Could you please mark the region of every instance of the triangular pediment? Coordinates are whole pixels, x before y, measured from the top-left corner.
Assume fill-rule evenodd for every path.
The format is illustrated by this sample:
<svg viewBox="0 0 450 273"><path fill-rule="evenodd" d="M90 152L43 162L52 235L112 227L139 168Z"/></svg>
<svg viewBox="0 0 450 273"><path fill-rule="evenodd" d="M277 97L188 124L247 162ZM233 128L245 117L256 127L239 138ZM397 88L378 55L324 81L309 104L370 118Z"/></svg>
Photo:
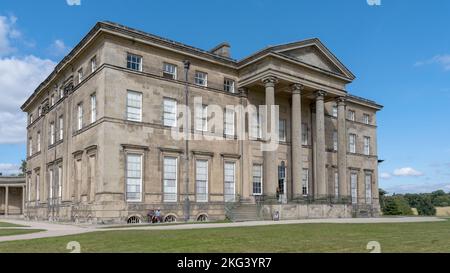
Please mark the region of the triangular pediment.
<svg viewBox="0 0 450 273"><path fill-rule="evenodd" d="M299 61L310 66L334 73L340 75L349 79L354 79L354 75L326 48L318 39L309 40L295 43L278 46L274 47L273 51L277 53Z"/></svg>

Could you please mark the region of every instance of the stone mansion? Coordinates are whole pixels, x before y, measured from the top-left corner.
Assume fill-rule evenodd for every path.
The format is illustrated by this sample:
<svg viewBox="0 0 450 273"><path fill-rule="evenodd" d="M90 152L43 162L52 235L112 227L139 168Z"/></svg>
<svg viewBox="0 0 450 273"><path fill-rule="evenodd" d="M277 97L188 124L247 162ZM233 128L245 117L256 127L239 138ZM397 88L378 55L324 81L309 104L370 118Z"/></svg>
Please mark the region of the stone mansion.
<svg viewBox="0 0 450 273"><path fill-rule="evenodd" d="M345 87L356 78L317 38L265 48L241 60L231 58L229 44L223 43L207 51L110 22L99 22L56 67L46 80L42 82L22 106L22 110L28 114L27 137L27 162L25 216L29 219L46 219L53 221L104 223L145 221L148 211L160 208L165 221L199 221L229 218L233 220L268 219L277 211L282 219L336 217L375 216L379 214L378 187L377 125L376 113L383 108L375 102L349 94ZM173 132L181 128L188 117L188 134L196 136L190 140L173 138ZM277 115L266 115L258 110L260 105L279 106ZM269 142L269 130L277 135L275 149L262 150L262 144ZM222 126L211 126L211 121L219 115L212 108L223 108ZM240 106L243 110L255 105L255 111L229 111L229 106ZM181 113L187 102L192 115ZM196 104L194 98L201 98L201 104ZM238 137L238 132L244 132L245 138Z"/></svg>

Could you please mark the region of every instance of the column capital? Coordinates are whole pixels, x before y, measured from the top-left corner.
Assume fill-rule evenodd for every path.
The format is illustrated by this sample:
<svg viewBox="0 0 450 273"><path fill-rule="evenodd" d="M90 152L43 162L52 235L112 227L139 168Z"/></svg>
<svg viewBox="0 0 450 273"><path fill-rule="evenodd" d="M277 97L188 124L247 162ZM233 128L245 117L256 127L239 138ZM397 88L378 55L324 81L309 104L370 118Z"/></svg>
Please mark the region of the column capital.
<svg viewBox="0 0 450 273"><path fill-rule="evenodd" d="M317 90L315 93L317 101L318 100L323 100L324 98L327 94L325 91L321 90Z"/></svg>
<svg viewBox="0 0 450 273"><path fill-rule="evenodd" d="M339 97L335 99L337 100L336 101L338 105L345 106L346 104L346 97Z"/></svg>
<svg viewBox="0 0 450 273"><path fill-rule="evenodd" d="M304 90L304 85L297 83L292 84L290 85L292 93L299 94Z"/></svg>
<svg viewBox="0 0 450 273"><path fill-rule="evenodd" d="M277 78L273 76L268 76L270 77L263 78L262 81L265 85L267 87L274 87L277 82L278 84L278 80Z"/></svg>

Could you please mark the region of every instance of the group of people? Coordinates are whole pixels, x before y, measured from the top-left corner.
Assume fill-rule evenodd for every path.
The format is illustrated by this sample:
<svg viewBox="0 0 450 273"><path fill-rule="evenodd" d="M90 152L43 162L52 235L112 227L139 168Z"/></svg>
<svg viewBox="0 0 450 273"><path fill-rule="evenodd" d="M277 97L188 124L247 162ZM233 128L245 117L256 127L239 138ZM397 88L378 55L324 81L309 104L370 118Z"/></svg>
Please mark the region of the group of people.
<svg viewBox="0 0 450 273"><path fill-rule="evenodd" d="M161 223L162 221L162 217L160 208L159 207L156 211L154 210L150 210L147 215L149 223Z"/></svg>

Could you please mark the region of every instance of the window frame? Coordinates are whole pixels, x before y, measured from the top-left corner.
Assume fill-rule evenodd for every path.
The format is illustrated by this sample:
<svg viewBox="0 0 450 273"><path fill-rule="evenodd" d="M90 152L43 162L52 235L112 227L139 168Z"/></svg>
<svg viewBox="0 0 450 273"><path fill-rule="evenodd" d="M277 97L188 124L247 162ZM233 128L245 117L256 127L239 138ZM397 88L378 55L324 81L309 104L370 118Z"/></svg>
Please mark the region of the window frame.
<svg viewBox="0 0 450 273"><path fill-rule="evenodd" d="M62 115L61 115L58 120L59 120L59 127L58 125L59 131L59 140L63 140L64 134L64 119Z"/></svg>
<svg viewBox="0 0 450 273"><path fill-rule="evenodd" d="M358 204L358 173L354 171L353 170L350 174L350 178L351 194L351 198L352 204ZM356 177L355 178L355 179L352 178Z"/></svg>
<svg viewBox="0 0 450 273"><path fill-rule="evenodd" d="M348 120L352 121L356 121L356 112L353 110L348 110Z"/></svg>
<svg viewBox="0 0 450 273"><path fill-rule="evenodd" d="M285 119L279 119L279 128L278 133L279 141L282 142L286 142L287 140L287 135L286 128L287 120ZM282 125L283 123L283 128L282 128L281 124ZM279 134L283 133L282 134L282 135Z"/></svg>
<svg viewBox="0 0 450 273"><path fill-rule="evenodd" d="M196 85L206 87L208 86L208 73L201 71L195 71L194 82ZM201 75L203 75L203 77L198 77ZM203 84L201 83L202 81L203 83Z"/></svg>
<svg viewBox="0 0 450 273"><path fill-rule="evenodd" d="M97 66L97 56L95 56L90 59L91 69L91 73L92 73L96 71L98 67Z"/></svg>
<svg viewBox="0 0 450 273"><path fill-rule="evenodd" d="M235 92L235 81L232 79L228 78L224 78L224 91L230 93L234 94Z"/></svg>
<svg viewBox="0 0 450 273"><path fill-rule="evenodd" d="M138 122L142 122L143 116L143 93L141 92L131 90L127 90L126 103L126 119L127 121ZM130 100L130 98L129 96L133 94L136 95L140 98L139 105L140 103L140 107L139 108L131 105L129 104ZM139 109L139 118L137 119L133 119L129 114L134 115L136 114L129 111L130 108L137 109Z"/></svg>
<svg viewBox="0 0 450 273"><path fill-rule="evenodd" d="M201 132L208 132L208 105L204 104L197 104L195 108L195 130ZM199 112L201 109L201 116L199 116ZM200 123L198 122L201 121ZM201 125L201 129L200 127Z"/></svg>
<svg viewBox="0 0 450 273"><path fill-rule="evenodd" d="M301 128L301 141L302 145L306 146L309 145L309 128L307 123L302 123Z"/></svg>
<svg viewBox="0 0 450 273"><path fill-rule="evenodd" d="M303 168L302 175L302 185L301 183L302 191L302 195L305 197L309 195L309 182L310 178L309 169L307 168Z"/></svg>
<svg viewBox="0 0 450 273"><path fill-rule="evenodd" d="M50 146L55 144L55 134L56 136L55 124L56 123L52 122L50 124Z"/></svg>
<svg viewBox="0 0 450 273"><path fill-rule="evenodd" d="M79 84L83 81L84 77L84 73L83 68L81 68L77 71L78 75L78 84Z"/></svg>
<svg viewBox="0 0 450 273"><path fill-rule="evenodd" d="M131 151L126 153L126 159L125 180L125 196L126 202L131 203L137 203L142 202L143 198L143 189L144 163L143 165L144 155L141 153L135 152L131 152ZM129 176L129 167L130 157L134 157L139 158L140 162L139 163L139 170L140 176L138 177L133 177ZM136 194L136 192L129 192L128 189L129 183L129 179L139 180L139 198L134 199L130 199L129 194L129 193L133 193ZM133 170L131 171L135 171L137 170Z"/></svg>
<svg viewBox="0 0 450 273"><path fill-rule="evenodd" d="M178 69L177 65L171 63L165 62L163 64L163 77L166 78L174 80L177 80L178 78ZM173 68L174 71L173 72L166 70L166 68L170 68L168 67Z"/></svg>
<svg viewBox="0 0 450 273"><path fill-rule="evenodd" d="M336 118L338 117L338 105L336 104L335 103L332 107L332 116Z"/></svg>
<svg viewBox="0 0 450 273"><path fill-rule="evenodd" d="M163 100L163 126L170 127L172 127L173 128L178 126L177 117L177 113L178 101L175 99L167 97L164 97ZM166 111L166 102L173 102L174 104L174 109L171 109L174 111L168 112L170 111ZM170 118L173 114L173 124L169 124Z"/></svg>
<svg viewBox="0 0 450 273"><path fill-rule="evenodd" d="M83 103L79 103L78 105L77 103L77 131L79 131L79 130L83 129Z"/></svg>
<svg viewBox="0 0 450 273"><path fill-rule="evenodd" d="M365 175L364 179L365 185L365 200L366 204L372 204L373 200L372 195L372 173L366 172ZM368 179L369 177L369 181Z"/></svg>
<svg viewBox="0 0 450 273"><path fill-rule="evenodd" d="M338 131L336 130L333 131L333 137L332 135L333 139L333 151L338 151Z"/></svg>
<svg viewBox="0 0 450 273"><path fill-rule="evenodd" d="M163 183L163 192L162 190L163 198L163 202L166 203L174 203L178 202L178 158L179 157L173 156L166 155L168 156L163 156L163 171L162 175ZM175 161L175 170L174 175L175 173L175 178L170 180L174 180L175 184L174 188L176 192L166 192L166 179L166 168L166 159L171 159ZM168 199L167 196L169 194L174 194L175 198L171 199Z"/></svg>
<svg viewBox="0 0 450 273"><path fill-rule="evenodd" d="M224 161L224 202L236 202L236 162L232 161ZM232 183L233 187L233 193L227 193L227 184L231 184L229 180L227 182L227 175L226 171L227 169L227 165L232 165L233 167L233 179ZM227 198L227 196L232 196L232 198Z"/></svg>
<svg viewBox="0 0 450 273"><path fill-rule="evenodd" d="M236 127L235 121L236 117L236 112L235 114L234 108L225 108L224 127L224 135L226 136L233 137L236 135L236 131L235 127ZM229 116L231 113L231 117Z"/></svg>
<svg viewBox="0 0 450 273"><path fill-rule="evenodd" d="M97 121L97 104L96 93L94 93L90 95L91 116L90 120L91 124Z"/></svg>
<svg viewBox="0 0 450 273"><path fill-rule="evenodd" d="M371 124L370 123L370 115L366 113L364 113L363 116L363 120L362 122L367 125Z"/></svg>
<svg viewBox="0 0 450 273"><path fill-rule="evenodd" d="M127 52L126 61L126 68L130 70L135 71L142 72L143 70L143 57L140 55L135 54L133 53ZM138 67L136 69L132 67L134 66L133 65ZM137 61L133 61L133 56L136 60Z"/></svg>
<svg viewBox="0 0 450 273"><path fill-rule="evenodd" d="M206 159L196 159L195 164L195 194L196 202L201 203L207 203L209 200L209 161ZM199 163L205 163L206 165L206 172L203 174L199 174ZM204 187L206 191L205 193L199 193L199 182L205 184ZM202 179L202 180L199 179L199 175L205 175L206 179ZM199 194L205 194L205 196L199 196Z"/></svg>
<svg viewBox="0 0 450 273"><path fill-rule="evenodd" d="M263 194L263 164L258 163L254 163L252 167L252 195L255 196L262 196ZM259 192L255 192L255 184L259 184ZM258 168L259 170L259 176L255 176L255 168ZM259 177L259 181L255 182L255 177Z"/></svg>
<svg viewBox="0 0 450 273"><path fill-rule="evenodd" d="M364 155L370 155L371 150L370 148L370 144L371 138L368 136L364 136L363 141L364 150L363 148Z"/></svg>
<svg viewBox="0 0 450 273"><path fill-rule="evenodd" d="M356 134L350 133L349 136L349 153L356 154L357 136ZM353 138L353 143L352 141Z"/></svg>

